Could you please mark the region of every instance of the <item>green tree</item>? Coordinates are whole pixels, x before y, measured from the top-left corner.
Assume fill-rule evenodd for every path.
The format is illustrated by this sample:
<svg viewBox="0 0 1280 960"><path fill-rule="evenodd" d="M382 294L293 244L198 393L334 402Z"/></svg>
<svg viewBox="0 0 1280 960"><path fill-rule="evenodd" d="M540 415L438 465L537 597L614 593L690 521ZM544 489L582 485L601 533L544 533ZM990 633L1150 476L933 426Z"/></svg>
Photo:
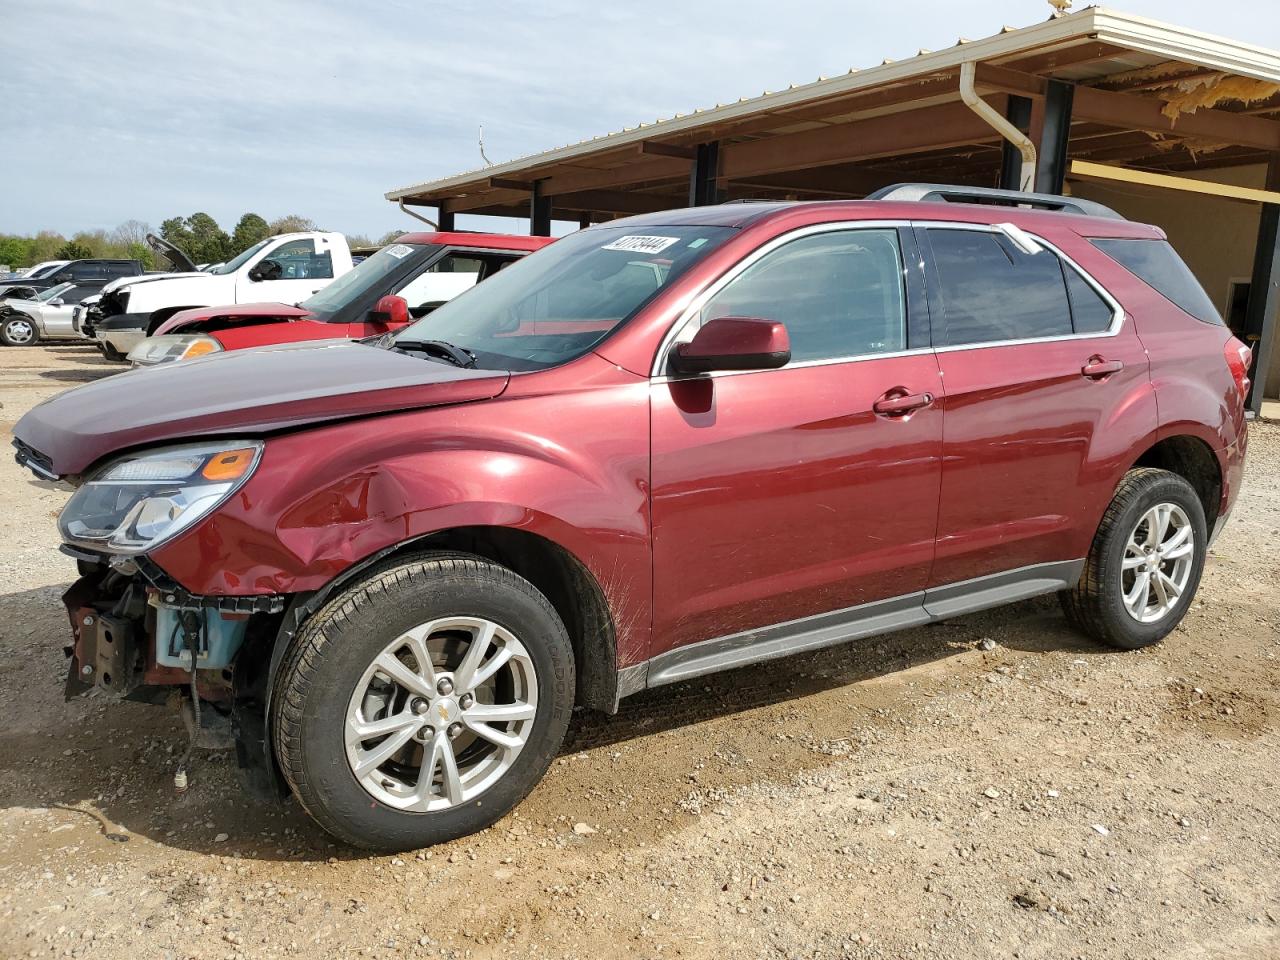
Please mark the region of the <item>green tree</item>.
<svg viewBox="0 0 1280 960"><path fill-rule="evenodd" d="M32 248L32 239L14 235L0 235L0 263L14 269L32 265L35 261L29 260L30 252Z"/></svg>
<svg viewBox="0 0 1280 960"><path fill-rule="evenodd" d="M187 226L193 238L193 259L198 263L217 263L226 260L232 240L211 216L203 212L197 212L187 218Z"/></svg>
<svg viewBox="0 0 1280 960"><path fill-rule="evenodd" d="M391 243L408 231L402 230L393 230L384 234L377 242L379 247L384 246Z"/></svg>
<svg viewBox="0 0 1280 960"><path fill-rule="evenodd" d="M140 261L145 270L155 270L155 254L145 242L133 241L125 244L122 254L126 258Z"/></svg>
<svg viewBox="0 0 1280 960"><path fill-rule="evenodd" d="M321 230L313 220L295 214L291 214L278 218L270 223L270 230L272 235L277 235L285 233L317 231Z"/></svg>
<svg viewBox="0 0 1280 960"><path fill-rule="evenodd" d="M65 242L57 251L54 255L53 259L75 260L88 258L92 257L93 253L91 249L83 244L75 240L71 240Z"/></svg>
<svg viewBox="0 0 1280 960"><path fill-rule="evenodd" d="M258 214L250 212L243 215L237 223L231 238L229 256L235 256L257 243L271 235L271 228L265 219Z"/></svg>
<svg viewBox="0 0 1280 960"><path fill-rule="evenodd" d="M160 228L160 237L172 244L194 259L195 255L195 241L185 219L181 217L174 217L162 221Z"/></svg>

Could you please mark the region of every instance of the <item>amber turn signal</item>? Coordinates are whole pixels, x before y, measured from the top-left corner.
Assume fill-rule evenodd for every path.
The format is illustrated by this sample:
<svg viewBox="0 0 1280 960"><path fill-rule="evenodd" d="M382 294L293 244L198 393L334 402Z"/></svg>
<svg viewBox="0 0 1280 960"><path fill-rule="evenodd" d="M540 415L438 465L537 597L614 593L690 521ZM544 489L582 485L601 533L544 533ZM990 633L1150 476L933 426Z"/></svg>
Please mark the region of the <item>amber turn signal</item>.
<svg viewBox="0 0 1280 960"><path fill-rule="evenodd" d="M252 466L257 450L251 447L220 452L211 457L200 473L204 478L211 481L231 481L241 478Z"/></svg>

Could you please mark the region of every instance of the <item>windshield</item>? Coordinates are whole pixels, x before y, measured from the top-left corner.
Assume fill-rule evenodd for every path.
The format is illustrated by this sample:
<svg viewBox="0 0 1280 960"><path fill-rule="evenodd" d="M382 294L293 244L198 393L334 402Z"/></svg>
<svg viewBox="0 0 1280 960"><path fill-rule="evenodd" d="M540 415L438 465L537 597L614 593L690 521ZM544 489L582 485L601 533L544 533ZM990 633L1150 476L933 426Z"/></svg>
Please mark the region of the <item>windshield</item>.
<svg viewBox="0 0 1280 960"><path fill-rule="evenodd" d="M60 296L73 287L73 283L67 282L55 286L40 292L36 295L35 300L42 302L46 302Z"/></svg>
<svg viewBox="0 0 1280 960"><path fill-rule="evenodd" d="M269 237L248 248L231 260L223 264L208 267L207 272L211 274L222 275L233 273L242 265L271 242L274 238Z"/></svg>
<svg viewBox="0 0 1280 960"><path fill-rule="evenodd" d="M558 365L585 354L653 297L732 233L732 228L699 225L663 227L598 227L572 234L517 262L431 313L399 334L394 342L412 350L411 341L441 340L473 353L479 368L534 370Z"/></svg>
<svg viewBox="0 0 1280 960"><path fill-rule="evenodd" d="M383 248L297 306L325 321L332 319L340 311L371 291L379 288L388 293L393 283L391 277L404 273L412 265L421 261L423 252L441 249L436 246L413 245L397 243Z"/></svg>
<svg viewBox="0 0 1280 960"><path fill-rule="evenodd" d="M64 264L60 263L55 263L46 265L39 265L26 274L24 278L31 279L41 279L50 275L60 268Z"/></svg>

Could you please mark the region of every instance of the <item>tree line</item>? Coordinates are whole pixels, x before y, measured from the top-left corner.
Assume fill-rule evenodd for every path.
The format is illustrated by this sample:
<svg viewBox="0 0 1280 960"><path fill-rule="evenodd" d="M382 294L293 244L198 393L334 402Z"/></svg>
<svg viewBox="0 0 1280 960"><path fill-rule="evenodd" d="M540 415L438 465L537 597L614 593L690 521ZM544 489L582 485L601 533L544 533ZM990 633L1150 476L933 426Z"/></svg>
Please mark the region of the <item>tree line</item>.
<svg viewBox="0 0 1280 960"><path fill-rule="evenodd" d="M322 229L310 219L293 213L270 221L255 213L245 213L228 234L209 213L198 212L185 217L177 216L163 220L157 231L143 221L130 218L112 230L79 231L68 237L54 231L41 231L33 235L0 234L0 264L16 269L48 260L70 260L90 258L120 258L140 260L146 269L157 269L156 257L145 241L146 234L155 232L180 249L197 264L225 262L267 237L279 234ZM352 247L375 245L367 236L354 234L346 237ZM378 246L388 243L405 231L391 231L376 242Z"/></svg>

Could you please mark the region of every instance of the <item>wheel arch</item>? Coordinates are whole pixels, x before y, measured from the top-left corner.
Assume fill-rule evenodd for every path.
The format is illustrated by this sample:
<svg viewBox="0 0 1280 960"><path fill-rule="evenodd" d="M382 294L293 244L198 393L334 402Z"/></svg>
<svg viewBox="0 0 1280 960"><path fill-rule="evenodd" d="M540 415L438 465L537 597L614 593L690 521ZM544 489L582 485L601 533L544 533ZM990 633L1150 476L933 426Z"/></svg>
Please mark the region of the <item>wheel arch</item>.
<svg viewBox="0 0 1280 960"><path fill-rule="evenodd" d="M461 552L483 557L525 578L547 598L565 625L574 650L577 681L575 704L611 713L617 711L618 692L617 630L604 588L580 558L561 545L538 534L510 527L477 525L454 527L415 537L379 551L354 564L317 591L298 597L286 613L269 667L268 690L272 686L283 650L304 621L337 593L389 563L430 552Z"/></svg>
<svg viewBox="0 0 1280 960"><path fill-rule="evenodd" d="M1133 463L1130 468L1153 467L1166 470L1183 478L1194 488L1203 507L1207 526L1211 531L1220 510L1223 494L1223 470L1218 458L1210 444L1200 437L1189 434L1177 434L1163 437L1146 449Z"/></svg>

